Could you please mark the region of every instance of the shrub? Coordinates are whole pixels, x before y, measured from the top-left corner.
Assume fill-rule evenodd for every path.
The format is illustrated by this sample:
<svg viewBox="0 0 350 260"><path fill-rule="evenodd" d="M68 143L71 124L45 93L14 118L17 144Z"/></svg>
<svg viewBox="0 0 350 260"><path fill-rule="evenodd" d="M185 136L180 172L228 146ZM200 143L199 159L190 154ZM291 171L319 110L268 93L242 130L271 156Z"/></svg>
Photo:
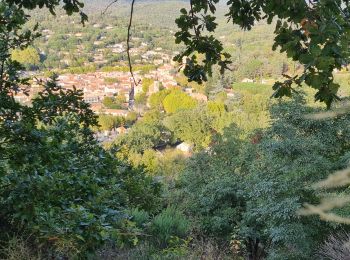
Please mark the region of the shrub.
<svg viewBox="0 0 350 260"><path fill-rule="evenodd" d="M188 235L189 229L189 223L183 214L176 209L172 207L168 207L155 217L151 224L151 233L154 238L154 242L161 247L165 247L169 245L173 237L184 238Z"/></svg>
<svg viewBox="0 0 350 260"><path fill-rule="evenodd" d="M34 251L31 247L26 241L21 238L17 237L12 237L7 241L6 245L1 248L0 251L0 255L1 259L14 260L38 260L42 259L42 257L39 250Z"/></svg>
<svg viewBox="0 0 350 260"><path fill-rule="evenodd" d="M205 151L197 154L190 159L178 183L180 194L178 199L181 206L187 215L191 216L196 225L196 230L199 229L200 233L211 236L215 236L219 240L221 239L228 240L232 231L239 221L240 221L244 203L239 191L241 184L241 179L239 175L234 173L233 170L238 165L239 153L242 145L240 141L233 137L238 135L234 128L226 129L226 136L230 136L230 138L217 137L214 141L216 144L209 153Z"/></svg>
<svg viewBox="0 0 350 260"><path fill-rule="evenodd" d="M12 223L31 234L41 243L51 246L60 254L67 255L83 254L94 250L103 244L106 240L111 239L118 226L119 221L124 218L120 210L128 205L127 184L121 180L121 176L128 173L113 166L115 161L111 155L104 151L92 140L84 140L84 135L77 128L76 123L69 123L69 119L64 118L57 121L58 123L40 131L41 139L40 145L26 144L21 147L28 153L24 157L32 162L29 163L14 165L9 164L7 173L0 178L1 190L0 194L2 211L1 217L8 223Z"/></svg>
<svg viewBox="0 0 350 260"><path fill-rule="evenodd" d="M136 223L137 227L143 227L149 222L150 218L150 217L149 213L143 210L138 209L136 208L132 208L134 209L127 210L127 214L130 216L132 221Z"/></svg>
<svg viewBox="0 0 350 260"><path fill-rule="evenodd" d="M73 134L74 127L68 126L63 118L57 126L53 126L42 132L43 139L40 146L26 147L28 152L26 156L32 162L8 169L7 174L3 174L0 182L2 189L0 193L3 220L14 223L23 228L29 233L33 233L40 242L51 246L61 255L68 255L83 254L94 251L106 241L115 239L122 221L127 216L121 212L130 205L151 208L153 192L147 188L152 186L152 178L146 178L141 170L134 170L115 159L91 140L86 143L78 131Z"/></svg>
<svg viewBox="0 0 350 260"><path fill-rule="evenodd" d="M0 120L0 134L6 141L0 145L1 156L0 163L0 228L10 235L20 231L33 237L32 241L39 243L54 257L86 257L108 241L117 242L123 229L138 230L124 223L129 218L124 212L127 207L137 207L141 209L152 209L159 190L159 185L151 178L146 176L142 168L134 169L124 162L116 160L113 154L103 149L95 140L89 126L96 126L97 122L96 118L86 103L82 102L82 93L74 90L65 92L57 87L54 81L49 83L33 102L32 107L20 107L22 114L16 121L10 124Z"/></svg>
<svg viewBox="0 0 350 260"><path fill-rule="evenodd" d="M345 232L344 232L333 235L331 235L318 250L317 255L321 259L341 260L348 259L350 255L350 234Z"/></svg>

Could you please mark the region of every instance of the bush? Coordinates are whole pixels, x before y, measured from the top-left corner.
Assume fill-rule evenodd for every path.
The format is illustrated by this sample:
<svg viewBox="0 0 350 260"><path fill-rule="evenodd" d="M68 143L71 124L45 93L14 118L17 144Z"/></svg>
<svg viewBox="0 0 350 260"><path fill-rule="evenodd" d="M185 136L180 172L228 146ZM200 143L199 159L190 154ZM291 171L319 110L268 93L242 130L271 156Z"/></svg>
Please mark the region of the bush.
<svg viewBox="0 0 350 260"><path fill-rule="evenodd" d="M136 226L142 228L140 227L145 227L146 224L150 221L150 217L149 213L143 210L138 209L136 208L132 208L134 209L127 210L127 214L130 216L132 221L136 223Z"/></svg>
<svg viewBox="0 0 350 260"><path fill-rule="evenodd" d="M128 165L116 160L107 152L103 150L92 141L84 143L78 140L77 131L74 136L61 121L58 129L55 125L47 131L46 142L42 142L40 147L36 147L37 151L30 154L33 163L10 171L0 179L2 189L0 195L2 224L11 223L25 230L28 234L32 234L37 242L53 249L56 255L73 257L92 253L108 241L118 241L120 231L125 229L124 221L128 216L122 212L129 206L152 209L154 200L157 196L158 186L151 177L146 177L141 169L133 169ZM141 221L140 213L137 217L137 222Z"/></svg>
<svg viewBox="0 0 350 260"><path fill-rule="evenodd" d="M171 241L175 237L182 238L182 239L187 237L189 230L189 223L183 214L176 209L172 207L168 207L155 217L151 224L151 234L153 235L153 239L156 244L161 247L167 247Z"/></svg>
<svg viewBox="0 0 350 260"><path fill-rule="evenodd" d="M239 154L242 144L233 136L237 136L237 132L232 128L227 130L225 136L230 136L230 138L218 137L214 140L215 146L211 148L211 152L201 152L192 157L186 167L184 172L180 178L178 185L180 193L178 201L187 215L191 216L195 226L195 230L199 230L200 235L213 236L218 240L229 240L231 233L241 218L241 213L244 203L239 192L241 180L240 176L231 171L238 165Z"/></svg>
<svg viewBox="0 0 350 260"><path fill-rule="evenodd" d="M347 259L350 255L350 234L345 232L340 233L335 235L331 235L317 251L317 256L321 259L342 260Z"/></svg>
<svg viewBox="0 0 350 260"><path fill-rule="evenodd" d="M42 259L42 257L39 250L35 250L36 252L32 249L28 242L18 237L12 237L7 241L6 245L1 248L0 251L0 257L1 259L14 260L38 260Z"/></svg>
<svg viewBox="0 0 350 260"><path fill-rule="evenodd" d="M129 207L151 210L158 203L154 203L159 191L159 185L151 177L147 177L142 167L136 169L121 161L115 159L114 155L100 146L94 138L90 128L97 125L96 117L86 103L82 102L82 93L75 90L64 92L53 81L49 83L33 102L31 107L21 107L21 115L12 125L0 120L0 134L6 141L0 145L1 152L0 169L0 228L10 236L20 231L25 236L32 236L31 242L40 244L45 251L55 257L86 257L109 241L117 242L125 228L130 233L137 229L127 223L128 217L124 212Z"/></svg>
<svg viewBox="0 0 350 260"><path fill-rule="evenodd" d="M56 252L61 255L75 255L93 251L107 241L116 239L122 220L128 217L121 211L131 205L143 207L148 209L152 208L153 188L157 189L151 178L147 178L141 170L134 170L115 159L91 140L83 143L83 136L79 136L79 132L72 133L72 129L64 120L58 122L58 126L49 127L46 131L40 132L44 137L40 146L35 147L36 152L27 150L32 163L23 165L10 169L0 180L2 188L1 193L2 220L14 223L35 235L39 242L53 247Z"/></svg>

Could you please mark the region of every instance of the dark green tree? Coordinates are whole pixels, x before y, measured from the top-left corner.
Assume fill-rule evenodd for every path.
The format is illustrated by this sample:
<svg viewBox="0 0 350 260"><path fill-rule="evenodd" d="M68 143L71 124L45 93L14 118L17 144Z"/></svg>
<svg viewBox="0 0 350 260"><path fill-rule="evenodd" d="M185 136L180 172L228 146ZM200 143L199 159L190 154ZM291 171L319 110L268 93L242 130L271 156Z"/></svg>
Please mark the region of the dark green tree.
<svg viewBox="0 0 350 260"><path fill-rule="evenodd" d="M97 118L87 103L83 102L83 94L81 90L66 90L59 86L55 74L50 80L39 82L41 90L30 106L18 103L14 97L19 93L28 93L30 81L18 73L24 68L17 62L10 59L12 50L23 49L29 46L38 35L35 31L21 30L29 17L24 13L29 9L46 6L52 13L60 1L2 1L0 5L0 208L0 228L6 237L19 233L24 236L30 236L33 244L41 245L46 258L85 258L107 242L120 243L126 242L135 235L122 235L127 228L129 234L139 231L128 225L128 216L124 213L128 207L134 207L151 209L158 188L151 178L146 177L142 169L135 170L127 164L117 160L110 152L105 150L97 143L90 128L97 125ZM65 1L63 7L68 13L77 12L82 5L76 1ZM6 242L1 236L1 243ZM81 13L83 21L85 16Z"/></svg>

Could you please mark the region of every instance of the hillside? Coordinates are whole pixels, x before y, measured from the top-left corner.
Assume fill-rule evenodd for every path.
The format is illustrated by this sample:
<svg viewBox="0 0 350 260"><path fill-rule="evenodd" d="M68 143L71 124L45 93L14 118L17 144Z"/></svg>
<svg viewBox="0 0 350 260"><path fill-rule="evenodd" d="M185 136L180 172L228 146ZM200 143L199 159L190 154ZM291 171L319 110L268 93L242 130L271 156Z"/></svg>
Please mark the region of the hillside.
<svg viewBox="0 0 350 260"><path fill-rule="evenodd" d="M349 0L320 1L270 0L220 1L215 17L203 14L206 8L213 10L216 0L192 0L191 12L179 9L189 7L189 0L141 0L136 2L131 34L127 36L131 0L118 1L106 10L110 0L86 0L85 8L77 0L6 0L0 3L0 259L17 260L73 259L122 260L342 260L350 256L350 120L349 105L350 67ZM86 12L89 18L83 26L81 12ZM215 21L219 24L214 37L210 34L216 26ZM276 51L271 51L274 41L278 47ZM269 17L272 25L263 20Z"/></svg>
<svg viewBox="0 0 350 260"><path fill-rule="evenodd" d="M49 16L44 12L36 12L32 15L31 26L38 21L44 36L34 44L41 54L41 61L37 66L42 70L56 68L61 68L85 66L95 66L99 68L105 66L112 66L126 61L125 45L126 41L126 31L130 9L129 5L124 2L113 4L103 15L102 12L108 5L106 1L91 1L86 3L86 10L89 14L89 21L85 27L80 26L78 16L68 17L59 12L56 17ZM243 31L239 28L228 24L224 15L226 8L223 4L218 7L218 18L219 26L216 35L224 44L226 49L233 57L234 80L239 81L245 78L279 78L284 70L292 73L299 68L297 64L290 62L285 56L271 50L273 39L273 28L265 23L258 24L252 31ZM143 42L149 45L148 49L162 48L172 56L174 52L180 50L181 46L175 44L173 34L177 31L175 21L181 7L186 7L186 1L142 1L136 3L132 32L132 41L133 47L138 47ZM116 54L111 53L108 47L116 44L124 45L124 49ZM134 62L140 62L140 56L134 55ZM98 61L94 62L94 55Z"/></svg>

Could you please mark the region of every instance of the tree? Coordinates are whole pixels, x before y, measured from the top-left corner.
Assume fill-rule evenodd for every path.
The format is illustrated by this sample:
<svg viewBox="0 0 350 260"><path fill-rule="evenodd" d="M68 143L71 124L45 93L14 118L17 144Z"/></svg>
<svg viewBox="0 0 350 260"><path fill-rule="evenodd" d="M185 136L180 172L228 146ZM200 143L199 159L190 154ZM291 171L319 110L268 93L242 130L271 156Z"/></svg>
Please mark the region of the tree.
<svg viewBox="0 0 350 260"><path fill-rule="evenodd" d="M170 90L165 89L151 95L149 99L149 104L151 108L162 109L163 109L163 102L165 98L170 92Z"/></svg>
<svg viewBox="0 0 350 260"><path fill-rule="evenodd" d="M119 138L117 138L115 142L117 146L124 148L122 152L126 152L126 156L127 158L129 153L142 153L147 150L156 147L160 143L161 139L161 131L157 125L153 125L145 124L141 122L137 122L131 129L128 133L124 135Z"/></svg>
<svg viewBox="0 0 350 260"><path fill-rule="evenodd" d="M243 1L228 1L228 11L226 15L233 24L238 25L243 29L250 30L258 21L265 20L270 24L276 21L275 30L276 35L273 50L278 49L289 57L303 65L305 69L301 75L290 76L283 82L276 82L273 88L275 90L274 97L291 96L294 91L293 84L300 85L304 83L317 90L315 100L326 103L328 108L336 98L339 85L334 83L333 70L340 69L344 65L349 63L350 54L348 48L349 36L347 32L350 25L348 17L350 6L348 0L316 0L312 1L298 0L285 0L281 6L281 0L257 0ZM186 49L173 59L181 63L186 57L186 65L183 72L191 81L202 82L207 80L207 74L212 75L212 65L218 64L222 73L230 64L230 55L224 51L223 44L212 35L217 27L215 13L218 0L208 1L190 0L190 10L181 9L181 16L176 20L179 30L176 34L176 43L185 43ZM202 60L198 61L197 53L200 55L205 54Z"/></svg>
<svg viewBox="0 0 350 260"><path fill-rule="evenodd" d="M144 93L148 93L149 89L149 88L153 83L154 85L154 81L153 79L145 78L142 81L142 89Z"/></svg>
<svg viewBox="0 0 350 260"><path fill-rule="evenodd" d="M252 60L248 62L243 66L241 66L241 73L246 77L256 80L260 78L262 78L263 66L263 65L262 61L256 60Z"/></svg>
<svg viewBox="0 0 350 260"><path fill-rule="evenodd" d="M177 83L183 88L191 88L197 92L199 93L206 94L206 88L207 88L206 84L199 84L196 82L189 82L187 77L182 73L179 73L175 78Z"/></svg>
<svg viewBox="0 0 350 260"><path fill-rule="evenodd" d="M114 102L114 99L111 97L105 97L102 102L104 106L109 107L113 106Z"/></svg>
<svg viewBox="0 0 350 260"><path fill-rule="evenodd" d="M174 113L180 110L189 109L194 108L197 104L196 100L192 98L183 92L179 90L173 90L170 94L165 97L163 101L164 110L168 113Z"/></svg>
<svg viewBox="0 0 350 260"><path fill-rule="evenodd" d="M29 47L23 50L21 50L15 49L17 50L12 51L11 55L13 60L17 61L22 64L28 69L37 69L40 64L40 56L38 52L35 48L31 47Z"/></svg>
<svg viewBox="0 0 350 260"><path fill-rule="evenodd" d="M211 119L209 115L203 111L203 107L198 107L194 109L181 110L167 117L164 121L164 125L174 134L174 138L181 141L187 142L194 145L196 150L200 150L207 147L211 140L212 130L211 123Z"/></svg>
<svg viewBox="0 0 350 260"><path fill-rule="evenodd" d="M119 95L115 98L116 97L104 97L104 99L102 101L103 105L107 108L112 109L120 109L122 108L124 103L125 103L125 97L123 95Z"/></svg>
<svg viewBox="0 0 350 260"><path fill-rule="evenodd" d="M0 216L0 229L8 237L21 233L24 237L30 235L33 246L38 245L43 249L43 258L87 258L106 242L111 241L123 243L135 235L120 236L121 230L127 229L128 234L136 234L136 230L129 226L125 212L128 207L151 209L159 187L145 173L141 168L135 170L126 163L117 160L111 152L105 150L97 143L90 128L97 125L97 117L83 99L83 91L75 89L64 89L57 84L57 76L53 75L49 81L40 82L42 90L32 102L31 106L18 103L13 94L21 92L27 93L30 81L18 73L24 68L18 62L11 59L11 52L29 46L38 35L34 32L25 30L22 27L28 20L27 10L45 6L53 12L59 1L4 1L0 2L0 167L0 205L2 209ZM82 5L77 1L63 3L63 7L68 13L77 12ZM82 12L82 20L86 18ZM7 243L1 238L1 243Z"/></svg>
<svg viewBox="0 0 350 260"><path fill-rule="evenodd" d="M225 104L223 102L217 101L210 101L207 103L207 107L205 112L210 116L211 120L211 127L216 131L222 133L225 127L227 127L231 125L233 121L233 119L226 110Z"/></svg>
<svg viewBox="0 0 350 260"><path fill-rule="evenodd" d="M211 153L205 152L201 152L194 155L189 161L179 179L179 184L180 199L177 203L190 217L195 219L199 229L206 236L213 236L218 240L223 239L226 241L232 240L233 233L239 222L241 221L245 203L243 198L240 194L241 177L233 171L238 164L242 147L245 144L237 138L238 134L236 129L233 127L226 132L224 136L215 136L214 141L216 144L211 149ZM226 136L231 138L225 138Z"/></svg>
<svg viewBox="0 0 350 260"><path fill-rule="evenodd" d="M135 97L135 104L138 105L146 105L147 100L147 96L146 93L142 92L143 93L138 93Z"/></svg>
<svg viewBox="0 0 350 260"><path fill-rule="evenodd" d="M218 239L234 242L238 245L236 255L243 255L249 259L312 259L319 244L328 236L346 227L325 222L314 216L302 216L297 213L305 202L317 203L325 194L311 186L314 182L323 178L336 169L343 169L348 166L349 158L348 151L350 143L349 130L342 131L350 120L348 115L326 121L305 119L305 115L322 110L306 106L305 101L299 98L295 100L276 104L271 107L272 123L269 128L255 132L246 140L240 138L239 130L234 126L227 128L223 136L215 136L210 150L200 152L193 157L180 178L180 207L199 224L200 232L204 232L205 236L214 236ZM340 200L349 192L345 188L331 195ZM342 216L350 216L348 207L339 212Z"/></svg>
<svg viewBox="0 0 350 260"><path fill-rule="evenodd" d="M113 116L107 115L99 115L98 122L102 130L112 130L115 126L115 121Z"/></svg>
<svg viewBox="0 0 350 260"><path fill-rule="evenodd" d="M252 242L256 247L259 242L262 249L271 257L275 256L286 259L296 258L301 259L309 259L313 254L314 248L328 235L341 227L332 227L327 223L322 223L319 219L312 217L300 217L297 212L305 201L315 202L320 200L321 194L316 190L309 187L316 180L321 179L336 168L343 167L342 159L347 148L348 142L341 144L336 141L339 137L336 133L349 118L344 118L335 122L319 122L312 120L306 120L304 115L317 110L306 106L305 101L301 99L276 105L271 108L273 122L272 126L262 133L256 133L251 140L251 146L242 160L250 163L241 169L243 174L249 174L249 178L245 179L242 183L245 187L246 197L249 201L242 221L243 227L240 235L246 236L250 234L254 235ZM347 132L343 137L347 140ZM293 250L287 250L293 246Z"/></svg>
<svg viewBox="0 0 350 260"><path fill-rule="evenodd" d="M131 125L135 123L136 122L138 118L138 114L137 113L132 111L133 112L129 112L126 117L125 120L125 121L127 125Z"/></svg>

